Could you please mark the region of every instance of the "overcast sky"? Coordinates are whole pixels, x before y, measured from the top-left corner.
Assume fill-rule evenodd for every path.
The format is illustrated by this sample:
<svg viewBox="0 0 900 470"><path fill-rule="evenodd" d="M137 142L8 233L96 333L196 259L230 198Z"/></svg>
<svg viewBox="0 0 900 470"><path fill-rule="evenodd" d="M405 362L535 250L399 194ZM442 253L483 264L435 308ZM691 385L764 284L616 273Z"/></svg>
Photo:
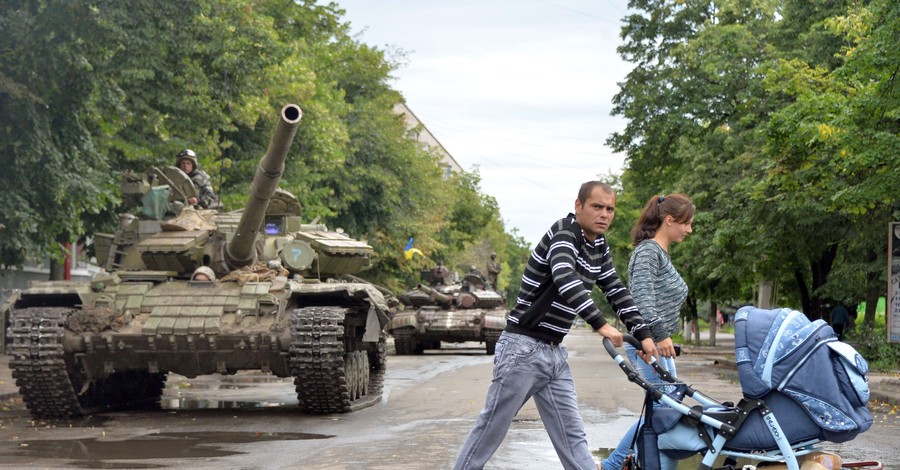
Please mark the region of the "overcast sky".
<svg viewBox="0 0 900 470"><path fill-rule="evenodd" d="M515 228L533 247L553 222L573 210L579 184L622 169L624 155L614 153L604 144L608 135L625 127L622 118L610 116L611 100L630 68L616 53L627 0L335 0L345 11L354 35L363 42L387 50L399 49L408 53L393 85L405 98L409 107L466 171L480 171L482 191L498 200L507 231Z"/></svg>

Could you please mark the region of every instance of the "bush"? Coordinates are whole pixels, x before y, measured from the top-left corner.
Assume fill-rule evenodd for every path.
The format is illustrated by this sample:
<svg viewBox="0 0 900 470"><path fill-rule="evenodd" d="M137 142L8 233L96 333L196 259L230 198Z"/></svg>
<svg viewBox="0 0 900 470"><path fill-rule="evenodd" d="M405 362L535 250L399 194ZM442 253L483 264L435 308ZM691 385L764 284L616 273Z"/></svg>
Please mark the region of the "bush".
<svg viewBox="0 0 900 470"><path fill-rule="evenodd" d="M900 344L887 342L887 332L884 323L879 324L876 321L876 326L871 329L860 327L853 331L845 335L845 341L853 345L857 350L867 361L871 370L880 371L887 371L900 369Z"/></svg>

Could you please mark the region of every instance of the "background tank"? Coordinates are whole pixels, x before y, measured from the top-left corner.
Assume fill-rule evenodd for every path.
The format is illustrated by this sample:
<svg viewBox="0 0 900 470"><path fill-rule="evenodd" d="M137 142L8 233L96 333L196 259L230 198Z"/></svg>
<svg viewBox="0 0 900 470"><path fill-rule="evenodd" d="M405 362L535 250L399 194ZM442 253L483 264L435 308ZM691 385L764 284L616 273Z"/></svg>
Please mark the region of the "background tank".
<svg viewBox="0 0 900 470"><path fill-rule="evenodd" d="M486 354L493 354L497 340L506 325L506 315L505 302L501 295L492 290L486 289L486 283L482 276L466 276L462 283L455 283L447 285L439 284L429 287L419 284L417 288L400 296L400 300L406 305L405 309L396 313L390 321L388 331L394 338L397 355L420 354L426 349L439 349L442 342L480 341L485 343Z"/></svg>
<svg viewBox="0 0 900 470"><path fill-rule="evenodd" d="M150 168L143 175L129 174L122 186L123 196L135 211L122 215L116 233L95 235L98 262L107 270L88 282L52 281L34 283L5 303L10 322L6 343L14 379L32 416L40 418L67 418L112 408L158 405L168 371L191 377L214 373L231 374L241 370L259 370L281 377L293 377L300 408L307 413L347 412L380 402L386 363L385 330L391 307L384 294L370 284L348 275L369 267L372 247L319 224L302 224L298 199L277 187L302 113L297 105L285 105L267 152L261 159L244 209L232 212L194 209L183 202L197 192L189 178L176 167ZM196 269L219 278L211 281L191 280Z"/></svg>

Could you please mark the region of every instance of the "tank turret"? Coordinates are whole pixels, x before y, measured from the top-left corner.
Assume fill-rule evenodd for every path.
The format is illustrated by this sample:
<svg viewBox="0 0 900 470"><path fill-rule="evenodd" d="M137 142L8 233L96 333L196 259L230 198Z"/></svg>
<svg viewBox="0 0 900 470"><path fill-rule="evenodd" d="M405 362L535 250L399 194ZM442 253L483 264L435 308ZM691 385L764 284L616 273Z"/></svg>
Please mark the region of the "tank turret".
<svg viewBox="0 0 900 470"><path fill-rule="evenodd" d="M251 186L251 192L236 230L225 251L225 260L231 270L252 264L256 259L254 247L265 217L267 208L275 193L284 170L286 157L302 116L300 107L288 103L281 111L279 122L266 153L260 162Z"/></svg>
<svg viewBox="0 0 900 470"><path fill-rule="evenodd" d="M260 232L272 203L284 212L299 215L299 206L295 197L277 187L283 173L286 158L302 116L302 110L295 104L287 104L281 110L278 123L266 153L261 159L251 186L250 195L242 211L223 212L192 207L186 202L197 195L197 190L189 177L177 167L151 167L142 174L127 173L121 186L124 201L132 206L137 205L141 210L120 214L119 229L113 234L95 233L97 261L108 271L153 271L150 277L163 276L187 277L200 266L208 266L220 275L257 262L257 244L262 238ZM268 260L278 255L270 252Z"/></svg>
<svg viewBox="0 0 900 470"><path fill-rule="evenodd" d="M418 283L417 289L430 295L433 300L439 304L443 306L451 306L453 303L453 298L434 289L423 285Z"/></svg>

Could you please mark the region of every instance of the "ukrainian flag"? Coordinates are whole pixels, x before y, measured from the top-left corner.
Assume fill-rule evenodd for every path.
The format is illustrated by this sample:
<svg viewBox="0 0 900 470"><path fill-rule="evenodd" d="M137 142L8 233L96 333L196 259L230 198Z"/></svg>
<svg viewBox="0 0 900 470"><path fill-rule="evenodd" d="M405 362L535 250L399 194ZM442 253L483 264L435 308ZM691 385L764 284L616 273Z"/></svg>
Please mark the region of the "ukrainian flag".
<svg viewBox="0 0 900 470"><path fill-rule="evenodd" d="M418 249L413 247L414 237L410 237L404 249L404 255L405 259L410 260L417 254L420 256L424 257L424 254Z"/></svg>

